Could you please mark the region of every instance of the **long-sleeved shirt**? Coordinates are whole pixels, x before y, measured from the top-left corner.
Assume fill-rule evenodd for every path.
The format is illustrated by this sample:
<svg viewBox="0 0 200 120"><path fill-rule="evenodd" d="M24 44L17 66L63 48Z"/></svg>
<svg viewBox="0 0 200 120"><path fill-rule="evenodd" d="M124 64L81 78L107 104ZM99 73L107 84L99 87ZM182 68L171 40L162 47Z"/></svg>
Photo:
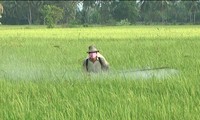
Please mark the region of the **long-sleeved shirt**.
<svg viewBox="0 0 200 120"><path fill-rule="evenodd" d="M94 63L88 58L84 60L83 65L83 70L87 72L100 73L98 72L107 71L109 68L109 66L105 59L106 58L98 57L97 58L97 59Z"/></svg>

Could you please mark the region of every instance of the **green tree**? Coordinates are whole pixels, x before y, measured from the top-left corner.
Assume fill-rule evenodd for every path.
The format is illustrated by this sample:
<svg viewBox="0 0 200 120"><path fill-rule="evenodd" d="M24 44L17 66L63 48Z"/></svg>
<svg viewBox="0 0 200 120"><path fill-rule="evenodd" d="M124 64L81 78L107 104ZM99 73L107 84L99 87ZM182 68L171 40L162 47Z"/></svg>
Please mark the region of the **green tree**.
<svg viewBox="0 0 200 120"><path fill-rule="evenodd" d="M17 2L15 1L2 1L2 5L3 4L5 9L4 10L4 18L2 19L4 23L5 24L9 23L10 24L19 24L19 17L20 19L19 14L19 10L18 12L19 7Z"/></svg>
<svg viewBox="0 0 200 120"><path fill-rule="evenodd" d="M55 26L59 20L61 20L63 17L63 9L60 8L53 5L44 5L43 9L41 11L43 15L44 19L44 24L45 22L48 28L52 28L55 27Z"/></svg>
<svg viewBox="0 0 200 120"><path fill-rule="evenodd" d="M3 6L0 2L0 15L3 14Z"/></svg>
<svg viewBox="0 0 200 120"><path fill-rule="evenodd" d="M32 23L36 24L39 24L41 19L40 18L40 11L39 11L42 7L44 2L42 1L32 1L28 0L26 1L19 1L17 2L20 7L18 11L22 13L22 18L27 21L29 25L34 24Z"/></svg>
<svg viewBox="0 0 200 120"><path fill-rule="evenodd" d="M191 1L184 1L185 4L187 9L189 10L189 18L191 23L196 23L196 14L199 12L200 8L200 2L199 4L200 1L198 0L193 0Z"/></svg>
<svg viewBox="0 0 200 120"><path fill-rule="evenodd" d="M41 20L42 22L40 11L42 9L43 5L44 2L42 1L26 1L28 2L24 5L26 5L28 10L27 9L26 15L26 19L27 17L28 22L30 25L33 24L38 24L42 23Z"/></svg>
<svg viewBox="0 0 200 120"><path fill-rule="evenodd" d="M3 6L0 2L0 20L2 18L3 10ZM1 21L0 23L1 25Z"/></svg>
<svg viewBox="0 0 200 120"><path fill-rule="evenodd" d="M70 24L72 23L76 23L76 20L77 8L78 10L77 5L80 1L61 1L57 2L59 1L55 1L51 3L53 4L51 5L54 5L62 9L63 9L63 19L59 21L62 22L63 24L66 23L68 24L69 22Z"/></svg>
<svg viewBox="0 0 200 120"><path fill-rule="evenodd" d="M39 11L42 6L43 6L43 2L41 1L3 1L3 3L6 9L5 8L5 13L4 22L10 24L29 24L31 25L33 23L40 23L41 18L39 17L41 16Z"/></svg>
<svg viewBox="0 0 200 120"><path fill-rule="evenodd" d="M154 13L153 9L152 9L154 5L152 1L144 0L139 0L138 3L139 9L140 7L139 12L140 16L140 20L146 24L152 23L153 19Z"/></svg>
<svg viewBox="0 0 200 120"><path fill-rule="evenodd" d="M82 12L82 23L85 24L86 24L90 23L91 19L90 21L91 17L91 13L94 9L95 5L95 1L83 1L83 8L81 14Z"/></svg>
<svg viewBox="0 0 200 120"><path fill-rule="evenodd" d="M188 10L186 8L184 3L179 0L174 0L176 1L170 1L169 8L167 16L168 16L168 21L173 24L182 23L180 24L185 23L186 23L188 18L187 16L188 12Z"/></svg>
<svg viewBox="0 0 200 120"><path fill-rule="evenodd" d="M166 22L167 18L167 12L170 2L169 4L168 0L162 0L158 1L154 1L154 7L153 7L155 12L156 10L157 12L157 14L153 17L156 18L158 22L162 22L162 23ZM157 16L159 17L156 17Z"/></svg>
<svg viewBox="0 0 200 120"><path fill-rule="evenodd" d="M113 17L118 21L124 20L127 19L132 23L136 22L138 17L138 8L135 1L118 1L120 2L115 2L115 6L113 10Z"/></svg>
<svg viewBox="0 0 200 120"><path fill-rule="evenodd" d="M98 4L99 22L101 24L111 24L111 22L109 22L113 19L112 12L112 5L113 1L99 1Z"/></svg>

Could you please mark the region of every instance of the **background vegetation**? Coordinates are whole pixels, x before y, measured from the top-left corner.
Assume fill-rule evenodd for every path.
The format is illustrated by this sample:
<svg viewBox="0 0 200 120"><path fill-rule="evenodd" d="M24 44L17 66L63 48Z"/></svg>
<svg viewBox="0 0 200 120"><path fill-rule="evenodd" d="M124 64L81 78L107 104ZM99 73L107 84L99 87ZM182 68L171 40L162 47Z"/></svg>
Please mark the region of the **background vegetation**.
<svg viewBox="0 0 200 120"><path fill-rule="evenodd" d="M89 24L112 25L118 25L122 24L123 26L123 21L126 20L131 24L200 24L200 1L198 0L184 1L186 0L158 0L152 1L148 0L144 0L120 1L122 0L110 1L95 0L91 1L0 1L4 7L4 12L2 20L1 20L3 24L27 24L32 25L30 24L38 25L45 24L45 15L43 15L41 11L43 10L45 5L52 5L62 10L63 11L62 18L56 23L64 25L65 27L79 24L87 26ZM58 14L61 12L54 11Z"/></svg>

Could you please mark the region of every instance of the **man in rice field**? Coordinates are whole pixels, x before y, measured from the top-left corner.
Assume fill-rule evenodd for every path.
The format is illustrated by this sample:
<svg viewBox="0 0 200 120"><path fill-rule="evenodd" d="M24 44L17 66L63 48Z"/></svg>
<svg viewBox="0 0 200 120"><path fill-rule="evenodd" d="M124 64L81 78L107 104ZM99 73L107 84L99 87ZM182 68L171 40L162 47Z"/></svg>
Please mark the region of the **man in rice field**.
<svg viewBox="0 0 200 120"><path fill-rule="evenodd" d="M90 73L90 72L97 73L104 71L108 71L109 67L109 63L106 60L99 52L95 46L91 45L90 47L89 45L89 49L87 53L88 53L88 57L84 60L83 65L83 70Z"/></svg>

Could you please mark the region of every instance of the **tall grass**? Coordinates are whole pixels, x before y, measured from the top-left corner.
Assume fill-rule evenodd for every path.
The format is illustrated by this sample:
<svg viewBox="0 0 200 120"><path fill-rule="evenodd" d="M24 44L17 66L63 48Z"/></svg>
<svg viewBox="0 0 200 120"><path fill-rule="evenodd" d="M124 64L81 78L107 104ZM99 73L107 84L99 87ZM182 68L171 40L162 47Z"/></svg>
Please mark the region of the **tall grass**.
<svg viewBox="0 0 200 120"><path fill-rule="evenodd" d="M137 120L142 119L166 119L195 120L199 119L200 105L200 93L199 88L200 84L199 80L200 72L200 50L198 46L200 46L200 31L199 26L133 26L129 27L106 27L53 29L37 28L32 28L26 29L22 27L12 29L12 27L4 27L0 29L0 50L1 54L0 65L1 70L0 75L0 91L1 95L0 100L0 119L81 119L133 119ZM176 69L180 72L178 76L173 76L164 80L153 78L146 80L140 80L128 79L121 77L107 77L102 79L103 75L95 77L80 75L82 62L86 56L86 52L90 44L95 44L102 54L106 57L110 64L111 70L127 70L135 68L143 69L148 67L152 68L157 67L168 67Z"/></svg>

